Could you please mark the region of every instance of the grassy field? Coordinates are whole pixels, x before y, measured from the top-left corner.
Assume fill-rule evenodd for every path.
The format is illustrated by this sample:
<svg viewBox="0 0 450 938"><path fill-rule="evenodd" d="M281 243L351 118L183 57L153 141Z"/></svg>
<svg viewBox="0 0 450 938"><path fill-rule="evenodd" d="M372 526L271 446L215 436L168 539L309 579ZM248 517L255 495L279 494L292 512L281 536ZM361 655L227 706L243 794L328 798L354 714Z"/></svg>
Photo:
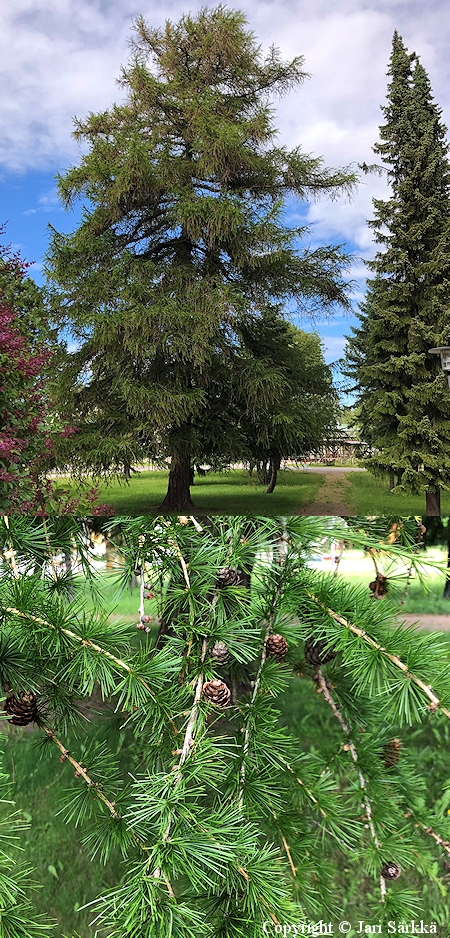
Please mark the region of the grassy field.
<svg viewBox="0 0 450 938"><path fill-rule="evenodd" d="M350 484L346 497L349 506L355 514L362 515L384 514L396 514L405 516L425 514L425 495L409 496L391 493L389 489L389 481L375 478L370 472L349 472L346 477ZM450 492L443 492L441 496L441 515L450 515Z"/></svg>
<svg viewBox="0 0 450 938"><path fill-rule="evenodd" d="M319 475L306 472L285 470L279 473L279 482L274 493L270 495L265 494L264 487L242 470L231 470L226 473L209 473L204 477L196 479L191 491L191 496L198 512L209 514L217 513L247 515L280 515L293 513L300 507L314 500L317 491L322 483ZM168 476L168 472L148 470L132 476L129 484L114 482L102 486L100 492L100 501L110 503L118 514L155 514L166 493Z"/></svg>
<svg viewBox="0 0 450 938"><path fill-rule="evenodd" d="M196 510L203 514L272 515L294 514L316 500L320 500L320 489L323 483L320 473L297 470L284 470L279 473L279 481L274 493L266 495L263 487L243 470L232 470L224 473L211 473L201 478L197 477L190 491ZM361 515L372 515L375 507L378 514L425 515L425 496L405 496L390 493L388 480L379 480L367 472L351 471L345 477L349 485L344 497L352 514ZM129 484L116 481L100 485L99 501L110 504L117 514L157 514L166 492L168 472L144 470L133 476ZM450 515L450 493L443 492L441 501L442 515ZM76 485L71 485L72 491L76 494ZM341 501L341 495L337 495L337 501ZM61 487L68 488L65 481Z"/></svg>

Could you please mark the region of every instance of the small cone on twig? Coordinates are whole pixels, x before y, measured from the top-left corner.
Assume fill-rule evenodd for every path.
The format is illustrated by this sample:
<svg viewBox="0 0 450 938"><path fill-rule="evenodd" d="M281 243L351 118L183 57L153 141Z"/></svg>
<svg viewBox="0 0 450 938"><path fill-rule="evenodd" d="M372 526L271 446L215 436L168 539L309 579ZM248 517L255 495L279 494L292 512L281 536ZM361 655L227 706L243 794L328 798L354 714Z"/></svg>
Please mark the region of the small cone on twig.
<svg viewBox="0 0 450 938"><path fill-rule="evenodd" d="M231 693L227 685L221 679L215 679L205 683L202 691L204 698L214 705L224 708L230 703Z"/></svg>
<svg viewBox="0 0 450 938"><path fill-rule="evenodd" d="M266 651L269 656L277 661L281 662L284 658L288 650L288 644L286 640L282 635L276 633L271 635L267 638L266 645Z"/></svg>
<svg viewBox="0 0 450 938"><path fill-rule="evenodd" d="M402 743L400 739L396 737L394 737L387 742L384 746L382 756L385 768L389 768L397 764L402 747Z"/></svg>
<svg viewBox="0 0 450 938"><path fill-rule="evenodd" d="M393 880L397 879L401 873L401 868L395 863L391 861L383 865L380 872L382 877L386 879Z"/></svg>
<svg viewBox="0 0 450 938"><path fill-rule="evenodd" d="M388 584L387 577L379 573L378 572L375 579L369 583L369 588L375 598L384 598L387 593Z"/></svg>
<svg viewBox="0 0 450 938"><path fill-rule="evenodd" d="M227 645L223 642L219 640L214 645L211 650L211 657L214 658L217 665L221 667L225 667L229 663L230 659L230 654Z"/></svg>
<svg viewBox="0 0 450 938"><path fill-rule="evenodd" d="M5 706L5 712L11 716L10 722L15 725L20 726L25 726L37 720L38 714L36 699L35 695L31 692L27 693L23 692L16 694L12 694L6 699Z"/></svg>
<svg viewBox="0 0 450 938"><path fill-rule="evenodd" d="M304 649L304 654L306 662L314 667L318 667L332 660L336 657L336 652L331 648L327 648L327 642L324 640L316 640L310 636L306 639Z"/></svg>
<svg viewBox="0 0 450 938"><path fill-rule="evenodd" d="M225 567L218 570L215 585L216 589L221 589L230 586L244 586L248 587L249 583L249 576L240 568Z"/></svg>

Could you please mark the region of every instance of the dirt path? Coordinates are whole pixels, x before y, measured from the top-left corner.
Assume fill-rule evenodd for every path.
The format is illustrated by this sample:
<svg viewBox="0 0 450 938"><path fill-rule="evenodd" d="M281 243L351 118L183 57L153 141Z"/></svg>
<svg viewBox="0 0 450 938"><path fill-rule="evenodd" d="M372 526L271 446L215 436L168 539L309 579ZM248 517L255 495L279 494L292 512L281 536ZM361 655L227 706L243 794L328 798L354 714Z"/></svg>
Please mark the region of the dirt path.
<svg viewBox="0 0 450 938"><path fill-rule="evenodd" d="M315 501L298 509L295 513L299 515L308 515L344 516L354 514L354 512L348 505L345 500L350 487L350 483L346 475L347 470L344 468L341 470L335 468L330 470L320 468L313 471L318 472L323 479L323 483L317 492Z"/></svg>
<svg viewBox="0 0 450 938"><path fill-rule="evenodd" d="M418 628L425 630L436 631L450 631L450 615L440 614L421 614L417 615L404 613L399 616L400 619L409 625L417 623Z"/></svg>

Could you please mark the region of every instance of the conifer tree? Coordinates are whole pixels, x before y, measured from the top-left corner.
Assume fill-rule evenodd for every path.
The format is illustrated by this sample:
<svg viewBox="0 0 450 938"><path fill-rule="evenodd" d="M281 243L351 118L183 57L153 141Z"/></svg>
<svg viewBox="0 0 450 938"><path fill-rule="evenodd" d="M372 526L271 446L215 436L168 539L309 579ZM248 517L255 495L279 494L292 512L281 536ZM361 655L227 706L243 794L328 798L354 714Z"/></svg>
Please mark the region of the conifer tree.
<svg viewBox="0 0 450 938"><path fill-rule="evenodd" d="M250 415L242 422L245 442L243 451L249 454L251 463L256 463L261 480L267 485L266 493L272 493L276 485L278 471L283 458L300 457L317 449L332 435L337 435L338 397L333 385L331 369L325 364L320 337L315 333L306 333L285 320L270 307L263 312L259 321L251 323L243 332L246 351L252 353L255 360L265 369L277 369L279 375L278 394L274 395L266 407L256 406Z"/></svg>
<svg viewBox="0 0 450 938"><path fill-rule="evenodd" d="M89 440L81 455L102 471L130 458L134 442L144 443L150 455L171 456L169 487L162 508L169 511L191 508L189 482L197 419L217 397L217 375L229 373L224 366L241 342L241 317L256 316L268 300L288 301L304 309L316 305L329 310L336 304L347 305L344 255L338 247L298 248L306 229L286 226L282 211L287 196L302 200L328 193L332 197L349 189L355 180L352 172L325 170L320 159L275 144L271 100L303 82L302 57L284 64L275 48L264 58L242 14L220 6L154 30L141 18L137 19L132 63L122 71L120 83L126 93L125 102L76 122L75 136L87 149L79 163L58 179L59 194L66 208L80 198L86 200L82 223L69 237L53 232L48 267L55 289L55 312L69 327L80 348L68 356L60 397L83 417ZM257 384L247 386L248 396L268 398L274 388L259 374Z"/></svg>
<svg viewBox="0 0 450 938"><path fill-rule="evenodd" d="M380 129L381 141L373 148L386 166L392 193L387 200L374 199L374 217L370 223L380 249L368 266L373 275L367 285L367 294L359 315L360 326L352 331L348 346L348 371L355 378L359 396L361 426L364 438L375 449L366 466L378 473L390 472L399 492L426 492L426 514L440 514L440 489L450 484L450 395L436 358L428 353L430 348L448 343L450 335L450 312L448 302L450 274L450 170L446 129L441 120L441 110L433 100L429 79L416 55L408 53L400 36L395 32L389 70L388 104L382 109L386 121Z"/></svg>
<svg viewBox="0 0 450 938"><path fill-rule="evenodd" d="M359 878L357 918L382 924L418 917L427 895L429 921L449 912L443 860L450 850L450 825L446 797L431 799L429 781L408 753L409 726L427 725L440 740L450 717L448 663L442 638L393 625L407 574L400 575L405 559L415 572L422 570L417 521L353 519L349 527L330 518L267 519L223 518L192 520L187 517L115 519L113 532L122 559L116 585L125 590L134 575L140 583L136 628L109 618L103 580L90 568L86 523L70 517L45 521L19 517L3 519L0 533L3 557L0 580L0 670L5 718L15 727L35 724L45 744L50 773L61 773L66 822L80 828L81 840L94 862L105 862L117 848L123 855L123 879L101 897L92 897L92 931L114 938L260 938L261 933L290 935L310 921L336 921L355 876ZM366 586L351 587L341 575L317 573L307 561L329 537L376 551L391 584L385 596L376 598ZM296 704L306 709L310 695L321 705L320 729L311 750L282 718L283 699L295 685L303 691ZM35 917L14 886L7 895L0 877L3 938L36 938ZM86 707L80 720L80 705L95 689L111 701L114 714L98 724L97 739L85 746ZM121 766L107 741L113 721L131 741L126 764ZM56 561L69 550L75 552L89 583ZM0 826L1 848L9 856L4 829ZM14 914L14 928L5 913L5 901ZM9 877L21 875L4 860ZM67 790L67 772L76 778Z"/></svg>

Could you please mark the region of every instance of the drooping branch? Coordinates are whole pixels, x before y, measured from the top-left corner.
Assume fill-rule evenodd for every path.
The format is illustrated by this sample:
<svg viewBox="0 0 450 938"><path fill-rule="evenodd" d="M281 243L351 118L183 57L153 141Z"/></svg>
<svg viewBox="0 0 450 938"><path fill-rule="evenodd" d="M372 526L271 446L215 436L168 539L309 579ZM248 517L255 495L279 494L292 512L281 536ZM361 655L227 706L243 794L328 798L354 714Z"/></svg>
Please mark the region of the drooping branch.
<svg viewBox="0 0 450 938"><path fill-rule="evenodd" d="M439 709L446 717L450 718L450 710L444 707L439 699L433 691L431 685L427 685L419 677L409 670L407 666L398 656L394 655L377 642L363 629L355 625L324 604L314 594L308 593L309 597L313 600L334 619L354 634L361 638L370 646L380 652L409 678L414 684L420 688L430 701L428 709L433 713Z"/></svg>
<svg viewBox="0 0 450 938"><path fill-rule="evenodd" d="M91 640L84 638L71 630L63 626L58 627L43 618L30 613L26 613L14 607L3 607L2 614L16 616L20 618L30 620L51 629L55 631L59 631L86 647L92 648L95 652L104 656L116 664L120 669L126 671L129 675L133 674L136 680L143 685L153 699L158 700L157 694L152 689L146 681L139 675L134 674L133 669L125 662L110 652ZM174 722L172 717L168 714L168 718L175 733L179 732L178 728Z"/></svg>
<svg viewBox="0 0 450 938"><path fill-rule="evenodd" d="M49 739L58 747L61 752L60 762L69 761L75 769L76 778L81 777L99 800L106 806L112 817L116 820L122 820L122 817L117 810L115 803L109 800L104 794L101 788L90 776L86 768L77 760L73 756L56 735L52 729L40 722L40 726L46 734ZM132 831L132 836L134 841L142 851L147 852L150 848L146 847L142 840ZM167 887L170 896L174 898L175 895L171 883L164 873L163 878Z"/></svg>
<svg viewBox="0 0 450 938"><path fill-rule="evenodd" d="M350 728L342 714L339 706L334 699L331 693L331 689L329 683L323 674L322 670L320 667L315 671L314 679L317 685L317 689L318 693L322 693L324 698L330 707L334 715L339 722L347 738L347 744L353 760L356 766L362 795L362 803L366 813L369 829L374 843L378 849L381 849L381 844L377 836L373 820L372 808L370 799L367 793L367 783L359 765L358 755L357 750L351 738L351 732ZM381 901L384 902L386 895L386 882L384 877L380 874L380 885Z"/></svg>
<svg viewBox="0 0 450 938"><path fill-rule="evenodd" d="M276 613L277 604L281 594L284 583L285 566L288 552L288 538L284 528L279 543L278 563L281 568L281 572L266 627L259 666L253 688L250 704L250 708L252 707L258 694L261 681L262 673L267 656L267 641L272 631ZM244 790L246 779L246 760L250 746L250 726L247 720L244 732L243 755L240 771L240 784L238 802L241 811L243 807Z"/></svg>

